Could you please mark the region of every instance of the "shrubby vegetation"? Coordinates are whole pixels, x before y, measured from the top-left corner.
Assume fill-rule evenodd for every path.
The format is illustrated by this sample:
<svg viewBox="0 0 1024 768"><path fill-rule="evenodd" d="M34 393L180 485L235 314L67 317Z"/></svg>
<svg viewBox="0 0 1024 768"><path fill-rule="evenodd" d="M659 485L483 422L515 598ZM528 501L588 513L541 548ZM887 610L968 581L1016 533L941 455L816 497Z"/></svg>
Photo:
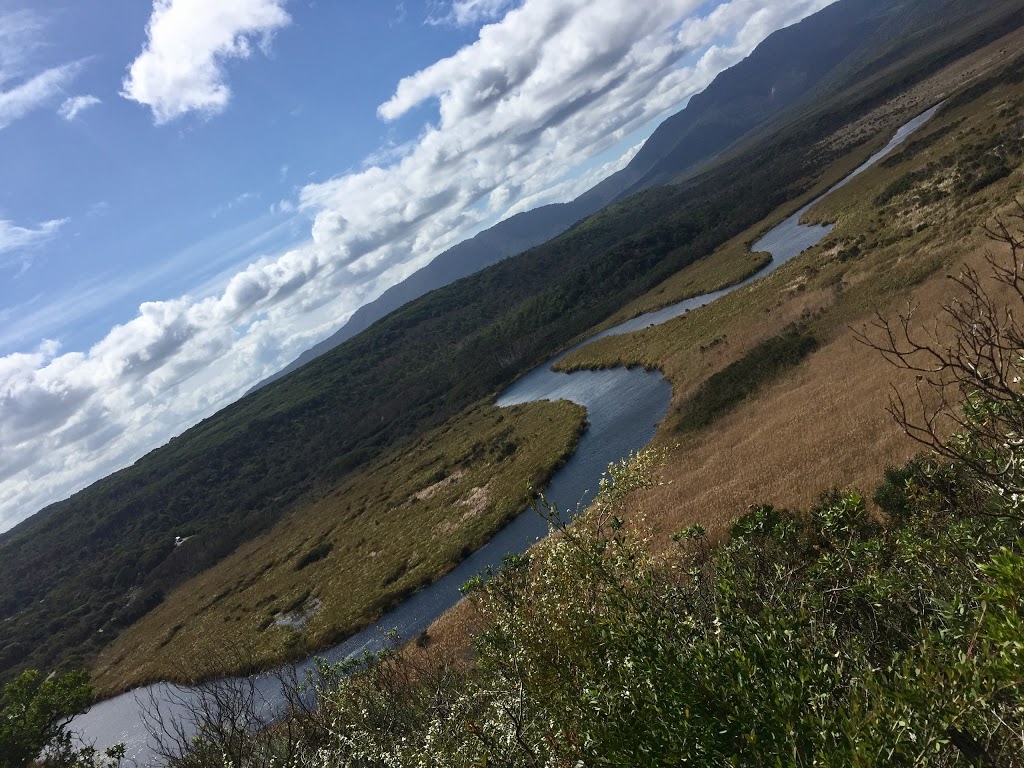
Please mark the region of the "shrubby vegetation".
<svg viewBox="0 0 1024 768"><path fill-rule="evenodd" d="M24 768L32 763L47 768L114 768L124 756L124 747L116 746L101 753L90 747L77 744L68 726L72 717L87 710L91 700L91 689L85 672L71 672L61 675L51 675L45 678L37 670L27 670L4 686L0 704L0 768Z"/></svg>
<svg viewBox="0 0 1024 768"><path fill-rule="evenodd" d="M704 428L767 385L787 370L797 365L818 346L817 340L799 327L791 327L778 336L759 342L745 355L705 381L692 396L678 407L682 414L677 427L682 431L692 431Z"/></svg>
<svg viewBox="0 0 1024 768"><path fill-rule="evenodd" d="M960 198L975 194L1009 175L1024 156L1024 100L1018 99L1002 108L1006 116L1016 116L1016 121L1003 131L997 131L993 125L989 134L959 143L956 149L918 169L904 174L887 186L875 199L876 205L885 206L913 191L916 195L909 203L928 204L952 195ZM986 78L946 102L941 112L945 114L978 98L999 85L1024 83L1024 61L1019 61L999 73ZM940 140L960 127L960 120L951 123L921 139L911 141L903 149L881 162L884 167L896 167L936 145ZM924 181L931 183L922 189Z"/></svg>
<svg viewBox="0 0 1024 768"><path fill-rule="evenodd" d="M1024 761L1024 458L1020 427L1024 426L1024 331L997 296L1010 295L1013 310L1024 304L1024 243L1002 226L994 232L1012 247L1013 266L995 266L995 291L970 271L957 280L965 294L945 308L953 337L921 342L908 318L881 324L864 339L902 366L921 371L921 414L898 398L890 406L901 423L932 450L889 472L873 497L881 512L873 515L860 492L829 490L804 514L757 504L736 520L726 540L714 547L700 525L678 532L669 551L654 550L641 520L622 520L626 495L657 482L658 453L646 452L609 468L595 505L568 526L555 509L545 509L555 534L526 554L509 558L498 572L465 585L488 627L475 639L476 665L469 670L394 651L321 670L310 680L322 704L283 726L240 739L206 727L174 764L253 766L729 766L1014 766ZM953 437L942 437L939 417L954 425Z"/></svg>
<svg viewBox="0 0 1024 768"><path fill-rule="evenodd" d="M1017 518L972 515L961 504L975 494L969 475L924 458L895 473L879 495L893 514L885 528L867 514L864 498L855 493L828 492L808 516L758 505L737 521L727 544L712 550L699 526L680 532L676 551L656 557L641 534L625 530L616 514L624 491L651 482L652 456L645 454L610 471L597 508L526 557L511 558L494 578L470 585L470 594L491 625L477 640L478 664L470 673L442 665L423 668L394 652L367 660L368 669L352 675L358 665L324 666L314 682L322 704L284 755L280 735L271 730L221 761L225 745L199 739L176 765L440 766L875 765L1014 765L1024 754L1020 689L1024 660L1023 572Z"/></svg>

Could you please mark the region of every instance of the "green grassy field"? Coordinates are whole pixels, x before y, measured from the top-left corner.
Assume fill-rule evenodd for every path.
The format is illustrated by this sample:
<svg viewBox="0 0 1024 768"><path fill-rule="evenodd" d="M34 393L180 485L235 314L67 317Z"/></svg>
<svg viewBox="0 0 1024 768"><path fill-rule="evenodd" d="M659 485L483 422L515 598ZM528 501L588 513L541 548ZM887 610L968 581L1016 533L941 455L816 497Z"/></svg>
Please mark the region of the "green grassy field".
<svg viewBox="0 0 1024 768"><path fill-rule="evenodd" d="M323 500L299 510L204 573L186 583L101 653L93 672L98 694L109 694L155 679L184 680L267 665L328 646L368 623L415 590L441 576L528 505L531 495L572 452L585 426L585 409L566 402L542 402L504 409L481 405L410 443L393 450L340 485Z"/></svg>

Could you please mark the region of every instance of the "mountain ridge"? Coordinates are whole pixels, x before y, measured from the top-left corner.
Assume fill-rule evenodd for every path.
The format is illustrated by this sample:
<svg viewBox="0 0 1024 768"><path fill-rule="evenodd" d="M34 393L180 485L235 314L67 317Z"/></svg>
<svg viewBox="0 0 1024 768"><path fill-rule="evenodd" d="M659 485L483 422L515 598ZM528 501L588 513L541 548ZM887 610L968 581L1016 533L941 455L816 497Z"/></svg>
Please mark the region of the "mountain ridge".
<svg viewBox="0 0 1024 768"><path fill-rule="evenodd" d="M360 308L336 331L307 350L282 369L256 383L246 394L257 391L341 344L405 303L553 238L601 208L634 192L671 181L677 174L708 159L794 103L861 44L869 40L881 21L878 10L893 6L892 0L843 0L769 35L744 59L720 73L704 91L693 96L682 110L662 122L628 165L569 202L541 206L506 219L438 255L433 261ZM811 59L820 59L814 72L801 78L788 72L782 80L775 74L780 56L786 68L806 66L802 59L796 65L786 55L807 48ZM802 44L822 35L825 28L839 28L843 43L836 46L834 36L819 48ZM767 91L777 92L754 110L749 105L760 102L755 95ZM723 111L723 106L734 102L739 91L746 93L743 103ZM866 12L876 14L874 18L844 29ZM792 79L794 84L780 93L778 89ZM736 111L751 113L745 121ZM672 163L668 169L660 168L666 160Z"/></svg>

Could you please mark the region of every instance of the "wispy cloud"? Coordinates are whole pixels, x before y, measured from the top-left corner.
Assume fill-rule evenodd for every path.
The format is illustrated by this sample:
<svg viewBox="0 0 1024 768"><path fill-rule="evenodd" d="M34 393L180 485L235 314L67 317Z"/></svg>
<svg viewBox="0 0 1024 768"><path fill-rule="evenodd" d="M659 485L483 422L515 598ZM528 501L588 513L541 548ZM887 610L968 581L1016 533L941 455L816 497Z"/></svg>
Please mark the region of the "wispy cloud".
<svg viewBox="0 0 1024 768"><path fill-rule="evenodd" d="M80 70L81 63L77 62L47 69L26 81L5 91L0 92L0 129L5 128L15 121L24 117L33 111L51 102L62 95L66 86L71 82Z"/></svg>
<svg viewBox="0 0 1024 768"><path fill-rule="evenodd" d="M568 199L627 160L627 155L595 169L592 162L706 86L724 68L743 58L766 34L828 4L827 0L730 0L708 14L705 0L526 0L483 29L472 44L401 81L378 112L385 121L410 120L416 105L436 101L440 119L419 127L418 140L398 153L380 153L369 167L301 189L296 203L313 222L311 238L276 257L261 259L217 280L214 293L143 304L136 315L85 352L63 351L51 345L0 360L0 529L137 457L237 397L247 387L329 333L353 311L441 251L480 228L521 208L521 201L546 202Z"/></svg>
<svg viewBox="0 0 1024 768"><path fill-rule="evenodd" d="M58 114L64 119L68 121L73 121L82 112L91 107L98 105L102 103L101 99L93 95L80 95L68 98L63 102L58 110Z"/></svg>
<svg viewBox="0 0 1024 768"><path fill-rule="evenodd" d="M217 218L225 213L236 209L248 202L259 198L260 194L255 192L248 191L241 193L231 200L216 207L210 214L211 218Z"/></svg>
<svg viewBox="0 0 1024 768"><path fill-rule="evenodd" d="M449 3L441 3L441 12L431 14L427 19L427 23L432 25L449 24L462 27L472 26L499 18L511 8L520 4L519 0L453 0Z"/></svg>
<svg viewBox="0 0 1024 768"><path fill-rule="evenodd" d="M19 274L25 271L31 265L31 250L42 243L49 239L66 223L67 219L58 219L46 221L34 227L19 226L8 220L0 219L0 268L17 266Z"/></svg>
<svg viewBox="0 0 1024 768"><path fill-rule="evenodd" d="M285 0L155 0L147 30L148 38L145 48L130 66L121 95L151 108L155 123L162 124L192 112L213 115L225 109L231 96L224 66L230 59L244 59L250 57L254 44L266 50L275 31L289 24L291 19L284 9Z"/></svg>
<svg viewBox="0 0 1024 768"><path fill-rule="evenodd" d="M45 21L42 16L28 9L5 12L0 9L0 86L24 74L29 59L42 45L41 34L45 27Z"/></svg>
<svg viewBox="0 0 1024 768"><path fill-rule="evenodd" d="M404 23L408 15L406 7L404 2L399 2L395 7L393 14L388 23L392 27L400 25Z"/></svg>
<svg viewBox="0 0 1024 768"><path fill-rule="evenodd" d="M0 11L0 130L40 108L63 96L65 88L70 84L80 71L84 61L77 61L49 67L32 67L33 56L43 47L41 37L46 25L42 16L29 10L6 12Z"/></svg>

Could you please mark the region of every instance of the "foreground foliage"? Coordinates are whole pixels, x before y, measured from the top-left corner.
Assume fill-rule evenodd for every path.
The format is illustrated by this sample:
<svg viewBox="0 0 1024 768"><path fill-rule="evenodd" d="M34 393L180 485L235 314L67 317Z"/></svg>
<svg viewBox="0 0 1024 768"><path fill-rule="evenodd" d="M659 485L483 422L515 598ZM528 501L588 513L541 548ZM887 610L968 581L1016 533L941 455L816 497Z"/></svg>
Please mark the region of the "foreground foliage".
<svg viewBox="0 0 1024 768"><path fill-rule="evenodd" d="M657 481L658 454L645 452L610 468L594 506L568 526L556 510L544 508L555 534L525 555L510 557L498 572L465 585L485 621L472 670L419 662L417 656L393 652L320 669L310 682L321 703L280 728L228 738L201 720L198 737L175 761L177 765L430 766L1016 766L1024 761L1024 545L1019 490L1024 479L1023 333L1012 312L1023 302L1020 238L1003 226L993 234L1011 251L1012 268L994 267L993 289L973 272L956 279L963 295L947 308L952 339L902 346L915 338L909 321L879 327L874 345L905 367L928 366L934 373L922 377L922 404L933 403L956 427L956 434L902 467L890 469L873 498L883 514L870 515L865 497L854 491L827 490L806 514L756 505L735 521L726 541L713 548L700 525L678 532L669 552L655 553L640 521L623 523L625 496ZM935 408L923 412L925 435L937 440ZM893 414L913 431L913 414L896 401ZM281 738L300 727L301 738Z"/></svg>
<svg viewBox="0 0 1024 768"><path fill-rule="evenodd" d="M478 664L471 673L441 665L423 667L394 652L368 660L369 668L353 676L354 665L323 666L315 682L322 706L305 718L303 738L283 750L279 735L269 732L236 763L221 742L197 741L178 765L482 766L831 765L1015 765L1023 758L1021 688L1024 665L1024 567L1016 519L973 516L962 504L975 496L970 475L923 457L892 473L877 495L892 519L884 528L867 514L864 497L852 492L827 492L809 516L758 505L737 521L727 544L712 550L699 526L680 532L676 551L656 557L643 537L625 529L616 514L625 492L651 482L654 457L644 454L610 470L597 507L528 556L512 558L492 579L467 585L491 627L477 639Z"/></svg>
<svg viewBox="0 0 1024 768"><path fill-rule="evenodd" d="M116 746L101 754L91 747L78 745L68 728L71 718L87 709L91 700L92 690L85 672L72 672L44 677L36 670L27 670L4 686L0 706L0 768L24 768L42 756L41 763L44 768L113 768L124 755L123 747Z"/></svg>

